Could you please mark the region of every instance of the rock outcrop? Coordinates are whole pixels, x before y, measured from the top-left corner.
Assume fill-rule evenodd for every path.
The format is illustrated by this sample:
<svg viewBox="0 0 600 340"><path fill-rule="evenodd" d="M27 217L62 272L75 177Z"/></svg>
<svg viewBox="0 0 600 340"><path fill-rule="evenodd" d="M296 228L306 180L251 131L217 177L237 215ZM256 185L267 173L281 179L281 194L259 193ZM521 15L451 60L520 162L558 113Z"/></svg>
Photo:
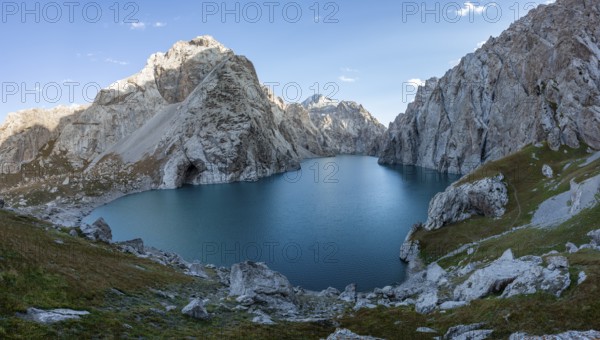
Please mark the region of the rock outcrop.
<svg viewBox="0 0 600 340"><path fill-rule="evenodd" d="M84 235L89 239L93 241L99 241L107 243L111 243L112 239L112 232L110 227L106 221L102 218L100 218L90 225L84 224L81 226L81 230Z"/></svg>
<svg viewBox="0 0 600 340"><path fill-rule="evenodd" d="M247 261L242 263L234 264L231 268L229 283L229 296L236 296L236 300L244 305L261 305L268 309L273 310L289 315L295 314L297 307L295 304L297 299L293 287L285 276L268 268L264 263L258 263Z"/></svg>
<svg viewBox="0 0 600 340"><path fill-rule="evenodd" d="M506 185L503 180L503 175L487 178L471 183L450 186L445 192L437 194L430 203L427 221L423 227L427 230L433 230L441 228L445 225L465 220L474 215L480 215L492 217L501 217L505 212L505 208L508 203L508 190Z"/></svg>
<svg viewBox="0 0 600 340"><path fill-rule="evenodd" d="M594 0L559 0L552 4L538 7L513 24L497 38L491 38L477 51L463 57L459 64L439 79L432 78L419 88L415 100L409 104L405 114L399 115L387 131L380 164L412 164L454 173L467 173L484 162L495 160L514 152L529 144L545 141L555 150L561 145L577 147L583 142L595 149L600 150L600 5Z"/></svg>
<svg viewBox="0 0 600 340"><path fill-rule="evenodd" d="M558 256L547 258L548 266L542 267L543 261L542 257L531 256L515 259L511 251L507 250L501 257L484 268L477 270L463 283L455 288L454 293L455 300L462 301L470 301L488 296L492 294L500 294L503 298L524 294L533 294L539 291L549 293L560 296L562 292L570 286L571 282L566 258Z"/></svg>

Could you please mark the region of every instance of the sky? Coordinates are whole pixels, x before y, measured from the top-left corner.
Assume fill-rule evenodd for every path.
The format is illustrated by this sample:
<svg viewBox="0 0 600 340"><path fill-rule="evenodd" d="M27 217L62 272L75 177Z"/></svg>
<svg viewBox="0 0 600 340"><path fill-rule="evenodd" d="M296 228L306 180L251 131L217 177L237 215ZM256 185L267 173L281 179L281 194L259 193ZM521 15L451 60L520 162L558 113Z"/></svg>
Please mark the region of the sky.
<svg viewBox="0 0 600 340"><path fill-rule="evenodd" d="M495 1L468 2L458 1L410 1L386 0L374 2L351 0L321 0L299 1L274 0L248 1L146 1L1 1L0 43L3 47L0 68L1 89L0 120L4 120L7 113L29 108L91 103L99 89L139 72L150 55L156 52L166 52L176 41L186 41L201 35L210 35L238 54L247 56L254 64L260 80L288 102L299 102L314 94L322 94L337 100L352 100L361 104L386 125L405 109L414 96L416 85L433 76L441 77L465 55L471 53L491 36L497 36L531 9L549 0Z"/></svg>

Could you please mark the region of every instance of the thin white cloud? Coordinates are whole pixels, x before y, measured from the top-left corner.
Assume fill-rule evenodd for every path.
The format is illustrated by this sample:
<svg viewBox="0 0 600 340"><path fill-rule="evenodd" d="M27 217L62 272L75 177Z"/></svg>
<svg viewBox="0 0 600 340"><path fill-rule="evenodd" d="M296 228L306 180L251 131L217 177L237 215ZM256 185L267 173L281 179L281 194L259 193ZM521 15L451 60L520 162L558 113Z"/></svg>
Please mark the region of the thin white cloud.
<svg viewBox="0 0 600 340"><path fill-rule="evenodd" d="M415 87L423 86L425 85L425 81L421 79L417 78L415 78L408 80L407 83L414 86Z"/></svg>
<svg viewBox="0 0 600 340"><path fill-rule="evenodd" d="M471 13L476 14L481 14L485 11L485 6L479 6L472 2L465 2L464 7L459 10L456 11L457 15L462 16L462 17L471 15Z"/></svg>
<svg viewBox="0 0 600 340"><path fill-rule="evenodd" d="M153 25L153 27L158 28L162 28L167 26L167 23L163 22L155 22Z"/></svg>
<svg viewBox="0 0 600 340"><path fill-rule="evenodd" d="M353 83L357 81L358 79L359 78L354 78L343 75L339 77L339 80L343 82Z"/></svg>
<svg viewBox="0 0 600 340"><path fill-rule="evenodd" d="M116 64L119 65L124 66L129 64L128 62L114 59L112 58L106 58L104 61L108 63Z"/></svg>
<svg viewBox="0 0 600 340"><path fill-rule="evenodd" d="M341 68L342 73L343 72L352 73L359 73L359 70L347 67L343 67L345 68Z"/></svg>
<svg viewBox="0 0 600 340"><path fill-rule="evenodd" d="M483 45L488 41L486 40L487 41L482 41L477 44L477 48L479 48L483 47Z"/></svg>
<svg viewBox="0 0 600 340"><path fill-rule="evenodd" d="M131 23L130 25L130 29L133 30L145 30L146 26L147 25L143 22L138 22L136 23Z"/></svg>

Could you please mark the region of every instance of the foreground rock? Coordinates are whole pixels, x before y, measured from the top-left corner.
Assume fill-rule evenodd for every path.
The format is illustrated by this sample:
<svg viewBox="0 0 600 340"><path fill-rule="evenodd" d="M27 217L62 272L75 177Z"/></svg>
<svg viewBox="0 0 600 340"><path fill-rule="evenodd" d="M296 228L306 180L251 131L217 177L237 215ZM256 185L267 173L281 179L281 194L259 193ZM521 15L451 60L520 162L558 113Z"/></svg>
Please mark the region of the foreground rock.
<svg viewBox="0 0 600 340"><path fill-rule="evenodd" d="M336 329L336 331L330 335L328 336L326 340L382 340L382 339L369 336L364 336L358 335L354 333L347 329Z"/></svg>
<svg viewBox="0 0 600 340"><path fill-rule="evenodd" d="M488 296L492 294L500 294L504 298L522 294L533 294L537 292L544 292L559 296L564 290L568 288L571 282L566 258L559 256L550 257L546 260L549 264L546 268L542 267L543 259L535 256L528 256L518 259L514 259L512 252L508 249L501 257L487 266L474 272L465 282L455 288L454 293L454 298L459 301L470 301Z"/></svg>
<svg viewBox="0 0 600 340"><path fill-rule="evenodd" d="M112 232L110 227L106 221L102 218L97 219L92 225L82 224L81 229L82 233L89 239L93 241L99 241L107 243L111 243L112 239Z"/></svg>
<svg viewBox="0 0 600 340"><path fill-rule="evenodd" d="M412 164L449 172L466 174L481 164L513 153L528 145L544 141L555 150L562 144L577 148L582 141L596 150L600 149L600 71L597 61L600 57L597 41L600 37L600 9L594 0L560 0L552 4L535 8L496 38L491 38L478 50L463 57L458 65L449 71L440 79L432 78L418 89L414 102L409 104L405 114L399 115L387 131L384 150L379 162L386 164Z"/></svg>
<svg viewBox="0 0 600 340"><path fill-rule="evenodd" d="M78 320L82 316L89 315L90 313L86 311L79 311L67 309L62 309L44 310L33 308L28 308L26 313L23 318L39 323L44 324L48 324L60 322L68 320Z"/></svg>
<svg viewBox="0 0 600 340"><path fill-rule="evenodd" d="M293 287L285 276L268 268L264 263L258 263L247 261L242 263L234 264L231 269L230 277L229 296L237 296L237 301L245 305L261 305L268 309L276 310L281 313L291 316L297 313L296 298Z"/></svg>
<svg viewBox="0 0 600 340"><path fill-rule="evenodd" d="M460 325L451 327L443 337L442 340L480 340L487 339L493 332L493 330L484 330L480 329L485 325L482 323L476 323L478 324L464 325Z"/></svg>
<svg viewBox="0 0 600 340"><path fill-rule="evenodd" d="M480 215L492 217L501 217L505 212L505 208L508 203L508 192L507 187L503 180L503 176L501 175L495 177L482 179L473 183L469 183L458 186L454 185L450 186L445 192L437 194L430 203L427 221L424 226L426 230L433 230L441 228L445 225L465 220L474 215Z"/></svg>
<svg viewBox="0 0 600 340"><path fill-rule="evenodd" d="M203 301L200 299L194 299L187 305L181 310L182 314L187 315L193 318L201 320L206 320L210 318L210 316L206 310Z"/></svg>

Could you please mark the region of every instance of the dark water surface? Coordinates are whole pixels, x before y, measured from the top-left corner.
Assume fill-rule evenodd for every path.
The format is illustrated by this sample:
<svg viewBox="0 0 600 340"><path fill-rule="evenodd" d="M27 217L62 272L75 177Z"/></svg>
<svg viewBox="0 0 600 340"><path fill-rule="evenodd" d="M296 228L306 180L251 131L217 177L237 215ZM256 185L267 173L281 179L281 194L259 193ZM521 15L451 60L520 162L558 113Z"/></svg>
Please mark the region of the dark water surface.
<svg viewBox="0 0 600 340"><path fill-rule="evenodd" d="M404 265L398 260L399 248L413 223L425 220L429 201L437 192L442 191L457 177L415 167L385 167L378 165L376 157L340 156L335 158L314 159L303 162L301 171L276 176L253 183L239 183L203 186L189 186L176 190L151 191L124 197L95 210L85 221L89 223L102 216L111 226L115 242L141 237L147 245L178 253L190 261L195 259L220 266L227 266L247 259L266 263L289 278L292 284L319 291L330 286L342 289L350 282L357 283L359 290L364 291L402 281L404 277Z"/></svg>

